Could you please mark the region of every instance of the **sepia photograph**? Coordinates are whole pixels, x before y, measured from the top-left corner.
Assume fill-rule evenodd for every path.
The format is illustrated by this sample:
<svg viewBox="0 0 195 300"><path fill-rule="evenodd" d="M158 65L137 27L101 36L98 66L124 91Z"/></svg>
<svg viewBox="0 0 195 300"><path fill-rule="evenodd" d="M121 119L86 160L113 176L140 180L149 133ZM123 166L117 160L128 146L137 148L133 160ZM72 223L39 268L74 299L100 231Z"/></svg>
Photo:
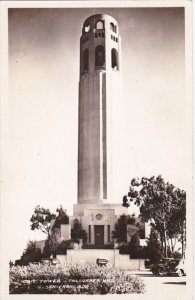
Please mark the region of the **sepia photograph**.
<svg viewBox="0 0 195 300"><path fill-rule="evenodd" d="M1 111L2 115L1 154L2 161L1 174L1 300L8 300L17 297L24 299L46 299L47 294L51 297L84 297L88 296L133 298L150 299L154 297L168 300L193 299L193 139L192 130L192 6L191 1L1 1L1 31L2 35L1 58L2 65L1 80Z"/></svg>

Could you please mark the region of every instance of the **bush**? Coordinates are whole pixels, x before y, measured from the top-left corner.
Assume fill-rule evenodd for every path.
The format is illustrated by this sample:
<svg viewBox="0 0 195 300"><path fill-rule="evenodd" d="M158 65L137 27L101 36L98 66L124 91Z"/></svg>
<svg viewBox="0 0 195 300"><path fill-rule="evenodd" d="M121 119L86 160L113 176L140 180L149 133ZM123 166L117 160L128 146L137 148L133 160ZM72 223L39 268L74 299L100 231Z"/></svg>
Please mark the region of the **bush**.
<svg viewBox="0 0 195 300"><path fill-rule="evenodd" d="M106 267L104 266L71 264L63 265L47 265L39 264L41 265L17 266L10 267L10 294L87 294L121 294L140 293L144 293L144 285L142 280L135 276L130 276L127 272L116 269L110 266Z"/></svg>
<svg viewBox="0 0 195 300"><path fill-rule="evenodd" d="M74 244L72 240L65 240L67 241L63 241L57 246L56 253L59 254L65 254L67 253L67 249L73 249L73 246Z"/></svg>
<svg viewBox="0 0 195 300"><path fill-rule="evenodd" d="M71 239L76 240L82 239L84 244L87 240L87 234L85 230L83 229L82 225L78 219L75 219L73 222L73 228L71 230Z"/></svg>
<svg viewBox="0 0 195 300"><path fill-rule="evenodd" d="M172 253L172 257L175 258L181 259L182 258L182 254L179 252L176 251Z"/></svg>
<svg viewBox="0 0 195 300"><path fill-rule="evenodd" d="M30 252L23 254L20 260L19 259L19 264L22 265L26 265L30 263L31 262L36 262L40 261L42 256L41 254L41 250L39 249L36 249L32 250L32 252Z"/></svg>
<svg viewBox="0 0 195 300"><path fill-rule="evenodd" d="M147 247L145 246L140 246L136 248L136 249L130 246L130 244L126 245L124 245L120 246L119 251L120 254L129 254L129 258L134 259L147 259L149 256L147 249Z"/></svg>

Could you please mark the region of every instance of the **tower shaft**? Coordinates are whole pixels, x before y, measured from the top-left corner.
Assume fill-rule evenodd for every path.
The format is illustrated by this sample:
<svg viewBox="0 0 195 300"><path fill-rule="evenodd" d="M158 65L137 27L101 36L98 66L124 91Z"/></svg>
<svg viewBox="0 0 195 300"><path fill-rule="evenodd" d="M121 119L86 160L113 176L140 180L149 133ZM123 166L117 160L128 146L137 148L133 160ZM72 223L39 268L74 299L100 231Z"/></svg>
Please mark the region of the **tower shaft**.
<svg viewBox="0 0 195 300"><path fill-rule="evenodd" d="M120 105L119 101L121 94L120 67L120 37L117 23L115 19L106 15L95 15L90 17L84 22L80 44L80 70L79 93L79 135L78 158L78 203L82 204L99 204L112 197L113 191L113 185L112 170L114 153L113 144L116 129L117 132L117 127L112 123L117 121L117 117L114 122L115 112Z"/></svg>

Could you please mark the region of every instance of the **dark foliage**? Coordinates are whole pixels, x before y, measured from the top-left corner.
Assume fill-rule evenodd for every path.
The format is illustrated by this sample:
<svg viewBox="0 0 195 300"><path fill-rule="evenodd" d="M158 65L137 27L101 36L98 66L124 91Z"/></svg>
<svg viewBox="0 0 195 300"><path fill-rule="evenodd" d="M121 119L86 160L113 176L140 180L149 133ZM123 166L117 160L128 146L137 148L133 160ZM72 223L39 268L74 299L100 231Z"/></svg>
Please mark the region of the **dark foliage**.
<svg viewBox="0 0 195 300"><path fill-rule="evenodd" d="M58 212L58 216L56 218L53 228L60 228L60 225L63 224L69 224L69 218L67 214L67 211L64 209L63 208L61 205L60 208L59 208L55 211Z"/></svg>
<svg viewBox="0 0 195 300"><path fill-rule="evenodd" d="M115 228L113 232L112 233L112 237L118 241L116 242L126 242L127 240L127 226L128 224L137 226L136 225L136 220L134 215L131 215L133 216L123 214L118 218L117 222L114 227Z"/></svg>
<svg viewBox="0 0 195 300"><path fill-rule="evenodd" d="M55 214L51 213L49 209L44 209L46 208L40 207L39 205L35 207L34 213L31 218L30 220L31 224L31 230L40 230L44 233L48 235L49 235L50 228L51 222L56 216Z"/></svg>
<svg viewBox="0 0 195 300"><path fill-rule="evenodd" d="M149 237L147 241L147 246L146 248L147 256L150 260L151 263L155 263L159 261L163 256L162 248L160 243L159 240L159 236L156 230L152 228L151 227L151 232Z"/></svg>
<svg viewBox="0 0 195 300"><path fill-rule="evenodd" d="M35 249L31 252L29 252L25 254L23 254L20 260L20 263L18 264L23 265L27 265L31 262L39 262L41 259L42 258L41 251L40 249Z"/></svg>
<svg viewBox="0 0 195 300"><path fill-rule="evenodd" d="M83 229L81 224L78 219L75 219L73 223L73 227L71 231L71 239L73 240L78 239L82 239L84 243L86 242L87 238L87 234L85 230Z"/></svg>
<svg viewBox="0 0 195 300"><path fill-rule="evenodd" d="M140 208L140 215L145 222L150 221L154 229L158 231L160 238L161 246L164 251L164 256L167 257L167 252L169 240L171 241L172 247L171 251L174 251L173 239L176 239L182 243L182 253L184 254L185 249L186 245L186 192L175 187L174 185L164 181L164 180L161 176L153 177L149 178L143 177L140 179L132 179L128 194L123 197L123 206L129 207L132 202Z"/></svg>

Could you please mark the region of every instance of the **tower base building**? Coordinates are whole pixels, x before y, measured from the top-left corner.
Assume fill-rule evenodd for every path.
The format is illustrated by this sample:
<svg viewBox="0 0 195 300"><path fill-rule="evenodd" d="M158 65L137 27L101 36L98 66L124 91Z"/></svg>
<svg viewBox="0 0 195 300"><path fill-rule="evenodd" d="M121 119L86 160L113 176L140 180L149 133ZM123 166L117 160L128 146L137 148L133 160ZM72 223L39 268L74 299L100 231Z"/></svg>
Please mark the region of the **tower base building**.
<svg viewBox="0 0 195 300"><path fill-rule="evenodd" d="M88 245L94 245L98 248L104 245L111 245L115 243L112 237L112 231L114 230L114 226L117 221L118 217L123 214L127 214L127 209L120 204L75 204L74 207L73 219L78 219L81 223L83 228L87 233L88 237L87 242Z"/></svg>

